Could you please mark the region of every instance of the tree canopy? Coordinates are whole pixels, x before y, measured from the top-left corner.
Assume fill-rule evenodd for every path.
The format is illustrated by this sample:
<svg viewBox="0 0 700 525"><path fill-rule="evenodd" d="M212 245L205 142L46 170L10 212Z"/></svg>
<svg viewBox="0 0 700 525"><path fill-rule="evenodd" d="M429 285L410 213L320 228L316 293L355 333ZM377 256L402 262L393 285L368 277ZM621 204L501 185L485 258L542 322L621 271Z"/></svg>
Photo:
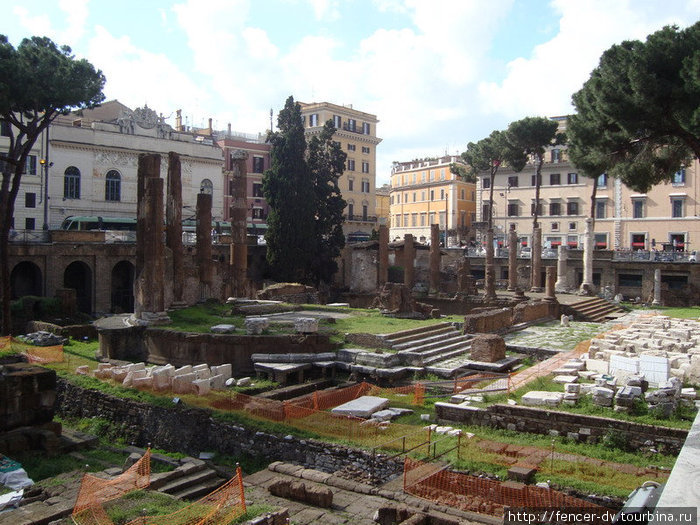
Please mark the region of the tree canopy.
<svg viewBox="0 0 700 525"><path fill-rule="evenodd" d="M267 259L274 277L279 280L317 283L330 281L337 268L335 260L344 244L342 227L345 204L338 185L338 179L344 170L346 155L333 139L336 129L330 121L325 124L319 135L311 138L307 147L300 107L290 95L278 117L278 132L270 133L269 140L272 144L271 157L271 167L263 176L263 193L270 207L266 237L267 245Z"/></svg>
<svg viewBox="0 0 700 525"><path fill-rule="evenodd" d="M6 125L8 145L0 150L0 159L3 165L0 192L0 288L2 296L2 333L10 333L10 293L8 247L9 232L14 212L14 205L19 189L26 160L38 138L57 116L75 109L96 107L104 98L102 90L105 82L105 76L85 59L75 59L68 46L59 47L47 37L35 37L24 39L16 49L9 42L6 36L0 34L0 118Z"/></svg>
<svg viewBox="0 0 700 525"><path fill-rule="evenodd" d="M605 172L620 179L629 187L644 193L653 185L669 180L680 167L690 162L692 155L700 156L700 22L683 30L675 26L668 26L648 36L646 41L626 41L605 51L598 65L584 85L572 98L577 112L568 121L569 154L573 163L588 176L595 177Z"/></svg>

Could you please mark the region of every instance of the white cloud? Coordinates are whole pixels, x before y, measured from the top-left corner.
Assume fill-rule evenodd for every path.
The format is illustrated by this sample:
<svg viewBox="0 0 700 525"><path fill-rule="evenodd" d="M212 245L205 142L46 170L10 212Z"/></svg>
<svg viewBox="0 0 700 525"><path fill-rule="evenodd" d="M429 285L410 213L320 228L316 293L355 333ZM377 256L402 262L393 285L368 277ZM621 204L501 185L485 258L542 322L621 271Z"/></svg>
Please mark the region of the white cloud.
<svg viewBox="0 0 700 525"><path fill-rule="evenodd" d="M340 17L339 0L308 0L313 9L316 20L320 21L321 20L329 22L338 20Z"/></svg>
<svg viewBox="0 0 700 525"><path fill-rule="evenodd" d="M48 13L37 10L30 11L22 6L15 6L12 11L18 19L19 23L29 34L39 36L47 36L53 40L59 45L67 45L75 48L85 33L85 26L88 15L88 0L60 0L57 5L65 17L63 30L58 28Z"/></svg>
<svg viewBox="0 0 700 525"><path fill-rule="evenodd" d="M508 74L501 83L482 83L478 86L484 112L501 114L511 119L521 118L527 115L560 115L572 112L571 95L579 89L597 65L602 52L614 44L627 39L643 39L666 24L677 23L685 26L697 19L698 11L693 14L691 2L684 3L687 7L679 6L672 15L667 6L652 0L621 1L595 0L584 2L573 0L553 0L552 5L561 15L558 32L554 38L535 48L530 56L517 58L507 65Z"/></svg>

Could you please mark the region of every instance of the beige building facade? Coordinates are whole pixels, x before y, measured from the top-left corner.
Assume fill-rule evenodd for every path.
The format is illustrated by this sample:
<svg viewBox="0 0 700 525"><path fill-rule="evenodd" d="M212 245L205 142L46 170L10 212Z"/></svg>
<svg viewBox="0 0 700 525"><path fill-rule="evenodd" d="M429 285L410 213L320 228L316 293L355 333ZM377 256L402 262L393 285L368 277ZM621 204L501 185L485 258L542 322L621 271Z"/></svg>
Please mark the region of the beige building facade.
<svg viewBox="0 0 700 525"><path fill-rule="evenodd" d="M611 250L700 250L700 220L698 179L700 168L697 159L675 174L673 182L657 185L644 195L627 188L621 181L603 174L596 179L583 176L568 160L564 148L551 148L546 154L546 161L542 169L539 222L542 229L543 246L554 248L563 244L573 249L582 249L586 217L590 217L593 185L597 185L594 209L595 221L595 248ZM494 233L499 245L503 244L504 236L511 224L515 224L521 248L530 245L535 194L535 166L530 163L521 172L516 173L506 167L500 169L494 180ZM477 180L477 215L481 225L486 221L490 187L488 174L484 173Z"/></svg>
<svg viewBox="0 0 700 525"><path fill-rule="evenodd" d="M307 137L319 134L327 121L332 121L337 130L334 137L347 155L346 169L339 179L339 184L342 195L346 202L344 231L346 235L358 238L369 234L378 227L376 208L376 149L382 139L377 136L377 127L378 119L375 115L356 110L351 106L343 106L325 102L318 103L300 103L305 128Z"/></svg>
<svg viewBox="0 0 700 525"><path fill-rule="evenodd" d="M412 234L420 243L430 240L430 224L438 224L442 232L447 231L447 246L455 246L470 239L470 228L476 217L476 187L474 183L465 182L450 170L450 165L464 163L459 156L445 156L443 157L409 162L395 163L392 169L391 179L390 212L391 221L390 238L394 240L403 238L405 234Z"/></svg>

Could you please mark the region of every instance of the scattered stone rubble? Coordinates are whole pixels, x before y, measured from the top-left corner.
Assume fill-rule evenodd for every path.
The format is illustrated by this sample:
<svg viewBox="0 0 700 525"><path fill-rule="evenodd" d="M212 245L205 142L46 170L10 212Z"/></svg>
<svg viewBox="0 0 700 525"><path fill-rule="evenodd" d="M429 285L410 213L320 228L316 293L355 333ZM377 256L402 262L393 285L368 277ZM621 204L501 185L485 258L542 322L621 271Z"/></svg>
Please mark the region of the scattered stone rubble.
<svg viewBox="0 0 700 525"><path fill-rule="evenodd" d="M53 346L66 344L68 339L47 331L39 331L35 332L19 336L18 339L26 343L36 346Z"/></svg>
<svg viewBox="0 0 700 525"><path fill-rule="evenodd" d="M212 390L222 390L227 386L226 382L232 378L231 364L224 364L210 367L206 364L193 365L186 365L178 369L170 364L162 366L147 366L142 362L119 366L108 363L99 363L97 368L94 372L94 376L100 379L111 379L127 387L152 390L161 392L170 391L175 394L189 394L206 395ZM85 365L77 368L76 374L88 375L91 373L89 366ZM243 378L238 381L250 384L250 378Z"/></svg>

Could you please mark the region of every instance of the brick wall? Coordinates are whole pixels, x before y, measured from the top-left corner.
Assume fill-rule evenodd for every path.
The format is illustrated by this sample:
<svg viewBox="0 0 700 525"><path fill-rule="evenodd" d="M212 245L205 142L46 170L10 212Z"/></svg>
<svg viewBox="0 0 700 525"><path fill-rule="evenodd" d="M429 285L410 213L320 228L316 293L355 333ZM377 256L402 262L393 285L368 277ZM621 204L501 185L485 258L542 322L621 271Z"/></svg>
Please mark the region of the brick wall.
<svg viewBox="0 0 700 525"><path fill-rule="evenodd" d="M512 308L505 308L501 309L496 309L478 313L466 315L464 319L464 334L479 333L492 333L505 331L512 326Z"/></svg>
<svg viewBox="0 0 700 525"><path fill-rule="evenodd" d="M0 367L0 431L5 431L25 426L31 426L51 422L54 415L54 404L56 393L56 372L45 368L24 363L5 364Z"/></svg>

